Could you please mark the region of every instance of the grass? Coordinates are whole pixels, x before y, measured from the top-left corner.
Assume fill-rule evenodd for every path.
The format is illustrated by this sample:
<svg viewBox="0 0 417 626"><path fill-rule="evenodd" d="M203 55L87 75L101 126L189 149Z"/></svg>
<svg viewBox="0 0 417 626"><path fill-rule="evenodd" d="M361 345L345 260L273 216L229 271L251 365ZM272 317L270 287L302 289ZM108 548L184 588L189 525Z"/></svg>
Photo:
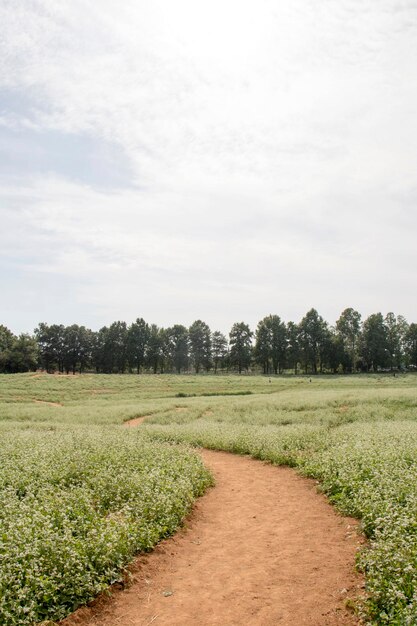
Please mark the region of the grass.
<svg viewBox="0 0 417 626"><path fill-rule="evenodd" d="M123 576L125 568L137 552L149 550L160 540L176 530L198 496L213 482L197 456L184 447L155 442L138 429L121 429L116 405L106 406L102 399L90 402L82 400L86 381L65 379L1 376L0 470L0 623L5 626L18 626L60 619ZM105 408L103 420L100 424L101 407ZM64 393L59 395L60 384ZM75 385L71 394L71 381Z"/></svg>
<svg viewBox="0 0 417 626"><path fill-rule="evenodd" d="M41 503L57 490L63 490L66 515L70 517L71 507L100 528L118 528L124 500L114 490L114 468L118 468L122 484L131 485L132 506L140 511L150 493L144 488L140 506L132 495L145 477L140 475L141 454L152 461L153 487L175 500L173 523L166 532L172 532L197 493L201 492L210 480L194 457L183 448L172 447L172 442L229 451L296 467L301 473L318 478L322 489L341 512L359 517L370 544L359 556L359 565L366 573L367 599L361 609L368 624L410 626L417 623L417 376L410 374L393 377L388 375L356 376L298 377L220 376L121 376L93 375L77 376L17 375L0 377L0 463L3 469L0 488L12 498L11 511L21 510L21 502ZM135 530L122 530L121 547L114 550L115 558L95 568L106 574L86 590L83 596L57 602L59 616L112 580L137 549L150 546L135 540L144 521L138 515ZM1 545L9 564L18 563L17 552L51 544L49 532L36 534L30 517L21 519L22 540L12 548ZM73 548L65 526L51 503L52 528L61 538L60 550L64 555L66 541ZM69 565L81 579L90 571L91 555L87 559L82 548ZM184 492L170 493L169 471L178 476L178 467L182 467L187 480ZM138 432L120 428L123 421L143 415L149 416ZM15 589L15 601L10 595L9 612L17 609L21 578L13 586L9 581L3 589ZM44 604L48 606L48 594L57 595L53 582L48 582ZM97 493L112 503L110 509L100 508ZM83 468L81 477L70 473L79 466ZM4 625L31 622L3 620ZM35 597L32 586L24 597ZM151 452L154 445L160 446L157 456ZM60 560L57 572L65 566Z"/></svg>

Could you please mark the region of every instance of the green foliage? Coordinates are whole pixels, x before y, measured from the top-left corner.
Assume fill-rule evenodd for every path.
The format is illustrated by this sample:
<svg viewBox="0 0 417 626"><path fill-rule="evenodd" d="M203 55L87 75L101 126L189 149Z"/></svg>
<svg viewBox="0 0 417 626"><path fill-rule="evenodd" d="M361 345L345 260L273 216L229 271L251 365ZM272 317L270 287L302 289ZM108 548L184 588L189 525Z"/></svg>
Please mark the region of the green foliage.
<svg viewBox="0 0 417 626"><path fill-rule="evenodd" d="M24 428L12 423L3 423L0 453L0 623L9 626L37 623L47 619L59 620L115 581L123 578L123 571L136 552L150 549L161 539L174 531L189 510L193 501L212 481L198 457L182 449L150 441L136 430L122 430L115 426L105 431L99 427L57 428Z"/></svg>
<svg viewBox="0 0 417 626"><path fill-rule="evenodd" d="M40 365L48 372L52 372L56 368L61 372L64 372L65 347L65 326L54 324L50 326L45 323L40 323L35 330L35 336L38 343L40 354Z"/></svg>
<svg viewBox="0 0 417 626"><path fill-rule="evenodd" d="M359 563L367 575L368 612L374 624L398 624L411 625L417 622L417 432L415 422L399 421L394 424L366 423L343 426L338 432L332 433L327 442L327 448L305 462L304 471L320 480L323 489L343 513L360 518L364 532L370 540L370 546L360 554Z"/></svg>
<svg viewBox="0 0 417 626"><path fill-rule="evenodd" d="M0 373L8 372L11 373L18 373L32 371L36 369L38 360L38 345L35 339L26 334L21 334L18 338L8 329L4 326L0 324Z"/></svg>
<svg viewBox="0 0 417 626"><path fill-rule="evenodd" d="M298 377L222 376L118 376L104 375L62 376L28 375L0 376L0 494L0 548L4 564L5 613L0 615L0 623L11 625L30 623L35 610L40 620L62 615L118 577L136 549L147 549L157 532L164 536L167 518L178 523L184 509L209 481L199 461L171 443L183 443L245 454L264 460L296 467L302 472L319 479L322 489L342 512L359 517L370 544L359 555L359 565L366 572L367 598L364 602L367 624L413 626L417 621L416 593L417 587L417 378L414 374ZM120 422L143 414L148 417L139 430L120 428ZM44 568L41 576L37 569L39 562Z"/></svg>
<svg viewBox="0 0 417 626"><path fill-rule="evenodd" d="M336 323L336 330L342 341L343 348L350 354L350 361L351 371L355 372L356 368L357 350L357 346L361 329L361 317L360 313L352 308L346 308L341 314Z"/></svg>
<svg viewBox="0 0 417 626"><path fill-rule="evenodd" d="M215 374L219 368L223 367L225 363L228 353L228 342L226 337L219 331L214 331L212 335L212 355Z"/></svg>
<svg viewBox="0 0 417 626"><path fill-rule="evenodd" d="M302 319L299 326L299 344L301 348L302 358L306 374L309 367L316 374L319 366L321 372L324 364L324 357L329 340L330 341L328 325L313 307Z"/></svg>
<svg viewBox="0 0 417 626"><path fill-rule="evenodd" d="M192 371L197 372L232 368L240 372L260 365L264 374L280 374L292 370L296 375L301 365L306 373L342 372L360 370L377 372L387 367L403 371L408 367L417 368L415 324L409 325L403 316L389 313L383 318L381 313L370 315L361 328L361 314L350 307L344 310L332 329L313 307L298 324L290 321L286 325L278 315L267 315L258 324L253 347L253 332L244 322L233 324L230 334L230 350L225 336L218 331L212 332L205 322L197 320L187 329L180 323L168 328L161 328L154 324L150 325L141 317L129 326L124 321L118 321L95 332L76 324L68 326L40 323L34 332L34 338L21 335L21 344L10 362L10 339L16 339L8 329L0 325L0 372L13 372L28 371L34 368L33 363L50 373L58 372L74 373L88 370L100 373L150 372L159 373ZM34 339L36 344L33 354L24 343Z"/></svg>
<svg viewBox="0 0 417 626"><path fill-rule="evenodd" d="M147 360L147 365L150 367L154 374L158 371L158 367L162 365L163 359L164 335L164 331L154 324L150 325L149 337L147 347L147 354L146 352Z"/></svg>
<svg viewBox="0 0 417 626"><path fill-rule="evenodd" d="M271 370L276 374L281 373L284 366L287 347L287 328L278 315L269 315L259 322L257 327L255 349L254 351L257 362L262 365L264 374L269 374Z"/></svg>
<svg viewBox="0 0 417 626"><path fill-rule="evenodd" d="M202 367L207 371L209 371L211 367L211 335L209 327L206 323L200 320L196 320L189 328L190 351L196 373L198 373Z"/></svg>
<svg viewBox="0 0 417 626"><path fill-rule="evenodd" d="M179 373L188 366L189 338L189 334L187 328L181 325L175 325L171 328L168 328L165 332L165 342L167 355L170 361L170 365L174 367L176 372Z"/></svg>
<svg viewBox="0 0 417 626"><path fill-rule="evenodd" d="M379 368L383 368L389 366L389 354L388 347L387 328L384 322L384 319L381 313L377 313L371 315L365 320L361 337L360 353L367 370L376 372Z"/></svg>
<svg viewBox="0 0 417 626"><path fill-rule="evenodd" d="M252 344L251 342L253 334L250 330L249 326L243 322L239 323L235 323L232 328L229 335L230 341L230 363L235 366L240 374L244 369L248 369L251 361L252 351Z"/></svg>
<svg viewBox="0 0 417 626"><path fill-rule="evenodd" d="M139 318L128 328L127 345L127 355L130 368L135 369L139 375L141 368L145 366L147 350L150 336L150 328L143 318Z"/></svg>
<svg viewBox="0 0 417 626"><path fill-rule="evenodd" d="M212 398L209 406L203 407L202 398L196 399L178 415L168 412L153 415L144 427L150 435L167 442L181 442L253 456L260 459L296 467L305 474L319 479L323 490L343 513L361 518L362 527L370 542L358 557L359 566L366 573L367 597L362 607L369 624L390 624L411 626L417 623L417 465L416 376L409 375L400 377L359 377L326 379L316 377L312 385L304 379L293 379L293 385L273 378L271 394L231 400Z"/></svg>
<svg viewBox="0 0 417 626"><path fill-rule="evenodd" d="M406 361L417 369L417 323L411 323L408 328L406 334L404 338L404 344L406 357Z"/></svg>

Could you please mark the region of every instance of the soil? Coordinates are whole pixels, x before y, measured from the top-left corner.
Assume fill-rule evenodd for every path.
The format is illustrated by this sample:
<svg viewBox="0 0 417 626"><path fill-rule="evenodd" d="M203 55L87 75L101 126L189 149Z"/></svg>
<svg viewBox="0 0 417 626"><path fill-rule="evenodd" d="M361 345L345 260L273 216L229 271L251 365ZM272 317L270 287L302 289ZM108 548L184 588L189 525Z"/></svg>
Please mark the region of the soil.
<svg viewBox="0 0 417 626"><path fill-rule="evenodd" d="M131 568L133 582L127 589L114 591L111 597L103 595L89 607L81 609L62 622L62 626L241 626L353 626L361 623L346 606L346 600L363 592L363 580L354 570L355 554L362 541L355 520L338 515L321 494L317 493L317 483L299 476L293 469L269 465L246 457L204 450L200 455L216 477L216 486L199 499L185 525L173 538L163 541L151 554L139 556Z"/></svg>
<svg viewBox="0 0 417 626"><path fill-rule="evenodd" d="M33 402L39 404L43 404L56 407L60 407L64 406L60 403L56 402L45 401L36 399L33 399Z"/></svg>
<svg viewBox="0 0 417 626"><path fill-rule="evenodd" d="M123 423L123 426L128 428L131 427L136 427L143 423L145 419L146 419L151 416L147 415L144 415L146 416L142 416L128 420Z"/></svg>

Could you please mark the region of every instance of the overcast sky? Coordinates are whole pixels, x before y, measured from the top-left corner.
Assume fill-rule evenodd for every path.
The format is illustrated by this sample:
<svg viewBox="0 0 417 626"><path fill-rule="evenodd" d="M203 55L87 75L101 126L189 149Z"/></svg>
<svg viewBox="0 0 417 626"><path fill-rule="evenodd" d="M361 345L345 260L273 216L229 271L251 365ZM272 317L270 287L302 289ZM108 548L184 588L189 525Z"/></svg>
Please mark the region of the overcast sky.
<svg viewBox="0 0 417 626"><path fill-rule="evenodd" d="M392 311L417 322L417 0L122 0L0 0L0 321L15 332L31 331L39 322L84 324L95 329L118 319L132 322L137 316L164 326L203 319L213 328L228 332L233 322L243 320L253 326L269 312L297 322L313 306L332 324L343 309L351 305L363 314Z"/></svg>

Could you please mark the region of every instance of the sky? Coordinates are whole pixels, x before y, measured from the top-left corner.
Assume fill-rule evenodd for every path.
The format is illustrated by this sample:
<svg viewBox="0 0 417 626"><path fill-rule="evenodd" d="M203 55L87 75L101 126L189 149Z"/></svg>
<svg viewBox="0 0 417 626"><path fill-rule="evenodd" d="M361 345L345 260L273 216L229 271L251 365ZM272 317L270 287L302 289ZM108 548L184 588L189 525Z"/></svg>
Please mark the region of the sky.
<svg viewBox="0 0 417 626"><path fill-rule="evenodd" d="M346 307L356 308L365 319L370 313L393 311L417 322L416 268L417 264L417 0L157 0L24 0L0 0L0 321L16 333L31 332L39 322L85 325L95 330L116 320L131 322L140 317L163 326L203 319L212 329L227 332L235 321L245 321L254 329L261 318L272 313L297 323L312 306L332 325Z"/></svg>

